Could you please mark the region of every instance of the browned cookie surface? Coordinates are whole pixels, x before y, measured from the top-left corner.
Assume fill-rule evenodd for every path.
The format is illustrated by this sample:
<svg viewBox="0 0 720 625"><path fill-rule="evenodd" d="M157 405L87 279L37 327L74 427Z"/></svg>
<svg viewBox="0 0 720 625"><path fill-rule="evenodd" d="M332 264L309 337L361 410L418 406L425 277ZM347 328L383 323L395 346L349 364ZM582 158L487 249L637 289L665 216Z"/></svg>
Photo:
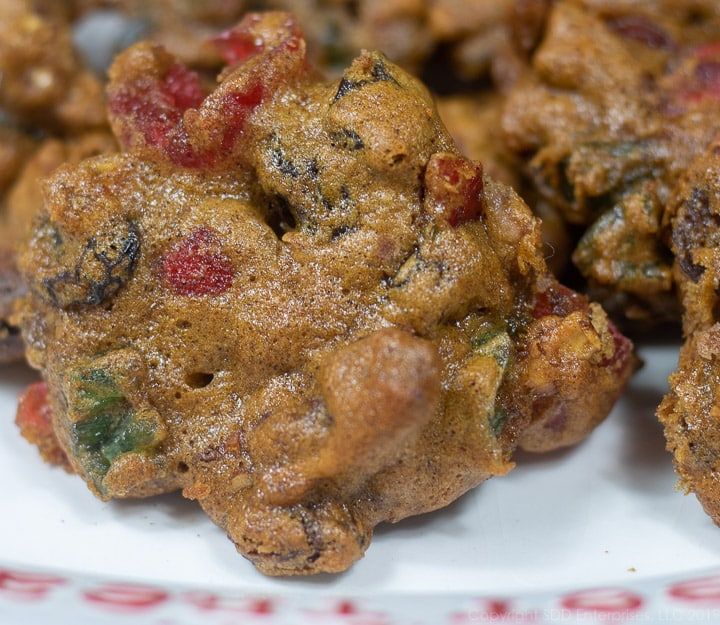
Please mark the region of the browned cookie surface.
<svg viewBox="0 0 720 625"><path fill-rule="evenodd" d="M496 92L474 96L463 95L442 97L437 99L438 112L444 124L453 138L459 150L471 159L482 162L486 173L495 179L517 189L520 185L519 176L513 154L507 149L503 141L501 126L504 99Z"/></svg>
<svg viewBox="0 0 720 625"><path fill-rule="evenodd" d="M12 362L20 360L24 354L19 330L11 319L15 302L25 293L26 289L16 266L16 254L30 234L34 218L43 205L42 181L64 163L78 163L84 159L98 154L109 153L116 149L115 139L106 131L95 131L81 134L72 138L47 138L39 142L32 155L24 154L25 162L18 165L13 183L1 199L2 209L0 216L0 236L2 240L0 256L0 362Z"/></svg>
<svg viewBox="0 0 720 625"><path fill-rule="evenodd" d="M42 182L59 167L65 163L76 164L87 158L116 151L117 147L114 138L108 130L82 133L69 138L47 138L40 142L32 156L27 158L6 196L4 227L12 249L17 249L29 235L34 216L43 204L43 195Z"/></svg>

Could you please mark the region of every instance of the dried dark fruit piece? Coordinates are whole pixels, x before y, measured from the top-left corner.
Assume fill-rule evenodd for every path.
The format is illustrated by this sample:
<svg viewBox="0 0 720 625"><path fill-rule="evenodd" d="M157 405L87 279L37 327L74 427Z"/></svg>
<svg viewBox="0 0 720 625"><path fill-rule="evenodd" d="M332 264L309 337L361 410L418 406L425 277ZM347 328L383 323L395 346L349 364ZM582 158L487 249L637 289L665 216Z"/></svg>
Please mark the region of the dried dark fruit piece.
<svg viewBox="0 0 720 625"><path fill-rule="evenodd" d="M624 37L643 44L651 48L666 49L674 48L674 43L671 37L665 30L645 16L639 15L626 14L609 18L607 21L612 30Z"/></svg>
<svg viewBox="0 0 720 625"><path fill-rule="evenodd" d="M707 100L711 103L720 99L720 47L715 43L711 43L694 50L687 54L684 61L669 80L669 89L671 96L676 100L675 106L680 113L688 107L702 106L703 102Z"/></svg>
<svg viewBox="0 0 720 625"><path fill-rule="evenodd" d="M687 277L697 284L706 269L693 261L693 254L696 248L703 247L706 237L711 234L720 227L720 214L710 211L710 199L705 189L698 188L693 190L685 202L682 220L678 222L673 230L672 237L673 246L678 256L679 266Z"/></svg>
<svg viewBox="0 0 720 625"><path fill-rule="evenodd" d="M447 222L451 227L457 227L466 223L477 220L481 216L483 208L483 170L482 165L473 163L467 159L453 154L435 154L429 161L425 175L426 197L426 202L430 210Z"/></svg>
<svg viewBox="0 0 720 625"><path fill-rule="evenodd" d="M352 129L344 128L342 130L331 133L331 144L335 147L352 150L359 150L365 147L361 137Z"/></svg>
<svg viewBox="0 0 720 625"><path fill-rule="evenodd" d="M79 250L79 255L72 269L65 270L42 281L43 290L52 303L59 308L70 309L86 306L96 306L106 303L116 295L133 276L141 253L141 245L139 229L135 223L127 222L108 234L90 237Z"/></svg>
<svg viewBox="0 0 720 625"><path fill-rule="evenodd" d="M369 72L370 76L366 78L355 79L346 76L341 79L338 89L333 99L334 103L338 101L354 91L362 89L363 87L381 82L389 82L399 86L398 82L388 71L384 61L380 60L376 60L373 64Z"/></svg>

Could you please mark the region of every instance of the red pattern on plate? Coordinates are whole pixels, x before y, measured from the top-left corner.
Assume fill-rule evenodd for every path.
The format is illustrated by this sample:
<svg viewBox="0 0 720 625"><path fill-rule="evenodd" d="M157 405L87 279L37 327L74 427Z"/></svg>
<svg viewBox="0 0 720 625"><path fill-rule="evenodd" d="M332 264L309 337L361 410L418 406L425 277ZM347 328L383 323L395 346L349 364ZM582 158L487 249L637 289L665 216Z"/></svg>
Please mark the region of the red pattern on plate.
<svg viewBox="0 0 720 625"><path fill-rule="evenodd" d="M720 575L696 579L679 583L672 586L668 589L668 594L671 598L686 602L720 605Z"/></svg>
<svg viewBox="0 0 720 625"><path fill-rule="evenodd" d="M168 601L169 593L159 588L135 585L111 584L92 589L84 592L84 597L87 602L111 611L146 612Z"/></svg>
<svg viewBox="0 0 720 625"><path fill-rule="evenodd" d="M531 593L524 596L474 598L463 595L388 595L361 598L339 597L331 599L308 593L294 594L291 588L275 597L249 596L237 591L225 594L215 590L197 589L193 590L105 581L69 574L64 576L0 566L0 624L5 625L74 625L94 622L100 611L110 612L113 622L126 622L130 625L322 625L462 625L493 623L527 625L626 622L701 622L714 623L720 621L720 570L713 570L689 579L678 576L662 579L641 580L623 587L580 590L567 593Z"/></svg>
<svg viewBox="0 0 720 625"><path fill-rule="evenodd" d="M316 610L307 610L307 614L311 619L313 623L342 623L346 625L392 625L393 621L385 614L380 612L368 611L361 607L354 601L341 599L336 602L326 609Z"/></svg>
<svg viewBox="0 0 720 625"><path fill-rule="evenodd" d="M191 592L184 595L183 599L203 612L218 612L246 614L258 616L271 615L275 613L275 602L270 599L255 599L243 597L224 597L215 593L203 592Z"/></svg>
<svg viewBox="0 0 720 625"><path fill-rule="evenodd" d="M491 623L502 623L508 625L533 625L540 622L541 616L535 610L521 611L515 608L511 601L503 599L485 599L477 602L477 607L472 608L466 612L461 612L451 615L450 622L454 625L471 625Z"/></svg>
<svg viewBox="0 0 720 625"><path fill-rule="evenodd" d="M643 598L632 592L617 588L607 588L581 591L565 596L561 605L568 610L576 610L582 612L590 612L612 614L635 612L639 611L643 605Z"/></svg>
<svg viewBox="0 0 720 625"><path fill-rule="evenodd" d="M66 583L65 579L61 577L43 574L19 572L0 569L0 594L23 600L34 601L41 601L48 597L52 590L57 587Z"/></svg>

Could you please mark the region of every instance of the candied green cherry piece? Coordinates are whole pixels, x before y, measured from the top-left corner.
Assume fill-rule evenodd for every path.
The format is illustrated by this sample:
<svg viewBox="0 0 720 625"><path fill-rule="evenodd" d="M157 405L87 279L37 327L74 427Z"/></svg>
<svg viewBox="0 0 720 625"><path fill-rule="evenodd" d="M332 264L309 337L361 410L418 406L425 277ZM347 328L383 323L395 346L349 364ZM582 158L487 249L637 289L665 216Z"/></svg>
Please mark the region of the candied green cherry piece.
<svg viewBox="0 0 720 625"><path fill-rule="evenodd" d="M486 325L471 338L472 356L464 368L467 379L478 392L485 396L476 403L480 416L486 417L493 435L497 438L501 433L508 416L503 408L496 405L497 396L511 358L513 349L511 338L505 329L499 324L492 323Z"/></svg>
<svg viewBox="0 0 720 625"><path fill-rule="evenodd" d="M654 143L649 139L623 142L590 141L579 146L570 157L567 166L567 174L575 189L574 193L576 197L589 198L598 198L621 191L644 179L653 177L654 169L658 164L658 158Z"/></svg>
<svg viewBox="0 0 720 625"><path fill-rule="evenodd" d="M107 430L112 428L114 423L120 420L131 410L131 406L118 386L108 372L101 368L93 368L79 370L73 377L71 391L72 402L69 407L70 417L74 423L79 443L90 447L97 443L101 444Z"/></svg>
<svg viewBox="0 0 720 625"><path fill-rule="evenodd" d="M509 362L512 349L512 342L510 336L503 328L495 326L481 332L472 338L472 344L475 355L488 355L493 357L504 372Z"/></svg>
<svg viewBox="0 0 720 625"><path fill-rule="evenodd" d="M508 417L508 413L502 408L497 408L495 412L489 419L490 426L495 436L497 437L501 434L506 421Z"/></svg>
<svg viewBox="0 0 720 625"><path fill-rule="evenodd" d="M145 451L150 450L158 444L158 423L156 419L150 418L144 418L136 410L115 428L112 436L101 449L103 456L111 462L124 453Z"/></svg>
<svg viewBox="0 0 720 625"><path fill-rule="evenodd" d="M672 287L671 263L667 253L658 241L662 208L645 185L640 185L622 197L618 203L600 216L582 237L573 256L574 263L585 277L600 285L610 285L619 290L640 295L668 292Z"/></svg>
<svg viewBox="0 0 720 625"><path fill-rule="evenodd" d="M156 445L158 434L158 425L153 418L138 418L136 411L129 407L126 413L111 413L99 415L87 421L75 423L73 427L74 441L78 448L92 452L98 452L109 464L123 453L149 450Z"/></svg>
<svg viewBox="0 0 720 625"><path fill-rule="evenodd" d="M116 459L127 453L150 453L164 440L166 432L159 414L146 403L130 398L124 389L137 382L136 377L140 374L136 354L128 349L95 359L86 365L77 366L69 375L66 389L68 424L73 453L98 490L103 493L103 479Z"/></svg>

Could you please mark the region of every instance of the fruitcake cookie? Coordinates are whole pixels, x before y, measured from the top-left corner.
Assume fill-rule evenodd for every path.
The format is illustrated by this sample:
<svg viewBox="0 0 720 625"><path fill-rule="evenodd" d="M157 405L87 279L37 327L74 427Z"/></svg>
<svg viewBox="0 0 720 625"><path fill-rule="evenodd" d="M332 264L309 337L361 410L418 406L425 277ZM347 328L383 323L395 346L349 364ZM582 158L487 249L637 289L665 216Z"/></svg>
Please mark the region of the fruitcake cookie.
<svg viewBox="0 0 720 625"><path fill-rule="evenodd" d="M672 256L664 240L663 213L683 174L715 134L719 117L706 114L698 124L688 103L717 94L720 83L715 67L719 48L712 38L720 26L720 4L699 0L648 0L643 2L580 0L525 4L551 6L537 36L525 38L533 50L530 70L511 93L503 122L508 145L524 158L537 192L559 210L568 222L584 229L572 259L590 285L591 291L611 308L643 324L679 317L672 277Z"/></svg>
<svg viewBox="0 0 720 625"><path fill-rule="evenodd" d="M205 94L199 77L158 45L141 42L118 57L111 70L108 100L112 127L123 151L61 168L47 183L45 208L20 263L31 290L20 315L29 359L47 381L53 430L72 467L102 499L145 496L178 489L198 503L262 572L277 575L342 571L363 555L375 525L440 508L489 477L510 471L515 446L542 451L576 443L606 416L634 368L631 345L608 320L601 307L559 285L544 265L539 224L513 190L485 175L481 165L459 155L424 86L378 52L363 52L337 81L323 82L308 63L305 39L288 13L249 14L225 41L222 51L229 63L214 91Z"/></svg>

